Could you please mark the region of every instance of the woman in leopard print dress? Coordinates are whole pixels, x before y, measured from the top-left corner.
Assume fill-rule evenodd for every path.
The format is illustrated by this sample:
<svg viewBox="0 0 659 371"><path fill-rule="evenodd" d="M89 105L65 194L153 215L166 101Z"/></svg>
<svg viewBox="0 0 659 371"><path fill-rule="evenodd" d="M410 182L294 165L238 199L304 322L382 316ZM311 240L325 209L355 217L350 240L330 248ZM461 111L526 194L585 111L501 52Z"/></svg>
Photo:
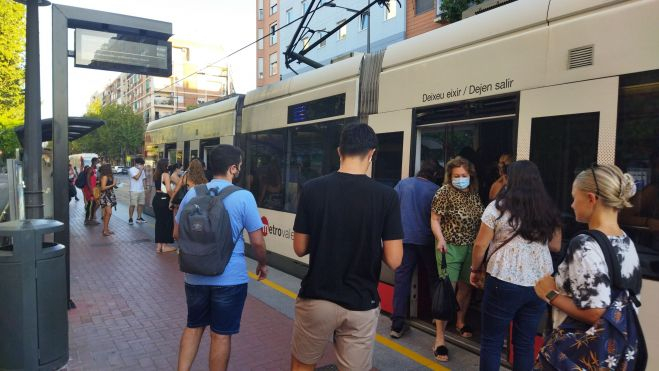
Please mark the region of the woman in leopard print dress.
<svg viewBox="0 0 659 371"><path fill-rule="evenodd" d="M436 254L438 261L438 266L441 259L441 253L445 251L448 268L447 273L450 280L457 289L456 297L460 308L457 314L456 327L459 334L464 337L472 337L472 330L464 321L471 297L472 289L469 282L472 247L477 234L483 209L482 203L478 193L478 184L474 165L466 159L458 156L447 163L445 173L444 184L436 193L433 199L431 209L431 228L436 240ZM436 320L436 337L433 349L435 358L440 361L448 361L448 350L445 345L444 333L446 321Z"/></svg>

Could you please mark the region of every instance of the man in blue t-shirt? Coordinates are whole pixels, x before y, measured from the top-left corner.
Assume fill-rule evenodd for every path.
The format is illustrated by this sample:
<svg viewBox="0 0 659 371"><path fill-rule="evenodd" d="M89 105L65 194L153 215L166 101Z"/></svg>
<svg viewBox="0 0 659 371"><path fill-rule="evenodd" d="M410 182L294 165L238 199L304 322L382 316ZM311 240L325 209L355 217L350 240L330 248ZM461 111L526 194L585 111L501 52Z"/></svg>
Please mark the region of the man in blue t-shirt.
<svg viewBox="0 0 659 371"><path fill-rule="evenodd" d="M178 370L189 370L195 358L205 327L211 325L210 370L227 370L230 355L231 335L239 332L241 316L246 298L248 277L244 251L243 230L247 230L258 263L256 271L259 280L266 278L267 274L265 244L261 230L262 224L254 197L249 191L241 190L231 194L223 200L231 220L233 240L237 241L229 261L223 273L217 276L205 276L190 274L185 274L185 287L188 312L187 325L181 338L178 365ZM229 145L219 145L209 153L209 166L213 173L213 178L207 185L208 189L217 188L218 192L238 178L242 163L242 155L239 148ZM176 231L184 207L196 194L194 188L189 190L181 202L176 218Z"/></svg>
<svg viewBox="0 0 659 371"><path fill-rule="evenodd" d="M422 164L420 169L416 176L401 180L394 188L398 194L400 201L404 235L403 242L403 256L402 263L395 272L395 279L392 322L390 336L394 338L401 338L407 329L405 320L408 312L411 280L414 270L418 262L423 266L427 276L431 297L439 279L436 264L434 241L434 237L430 227L430 212L432 199L439 187L436 183L438 183L443 172L437 162L433 160L426 160Z"/></svg>

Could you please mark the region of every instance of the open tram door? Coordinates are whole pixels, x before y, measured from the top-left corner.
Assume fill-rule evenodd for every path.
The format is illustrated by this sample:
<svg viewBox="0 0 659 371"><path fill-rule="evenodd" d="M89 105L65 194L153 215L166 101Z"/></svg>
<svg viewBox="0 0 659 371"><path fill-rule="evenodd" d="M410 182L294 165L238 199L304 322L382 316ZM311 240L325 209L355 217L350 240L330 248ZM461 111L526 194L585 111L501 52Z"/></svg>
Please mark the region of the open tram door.
<svg viewBox="0 0 659 371"><path fill-rule="evenodd" d="M412 113L414 140L411 150L413 167L408 175L413 176L420 168L423 161L433 161L441 166L442 176L437 181L440 186L443 182L445 165L456 156L464 157L475 165L479 187L479 195L484 206L488 205L490 187L499 177L498 168L499 158L505 154L515 157L515 148L519 95L515 93L481 99L465 100L430 106L415 108ZM412 279L409 313L409 317L413 325L431 333L435 332L431 312L431 291L426 272L418 266ZM479 352L481 293L474 290L465 322L474 330L472 338L464 338L456 333L454 323L448 323L446 337L448 341L475 352Z"/></svg>
<svg viewBox="0 0 659 371"><path fill-rule="evenodd" d="M374 130L378 138L378 147L371 168L371 177L376 180L393 188L401 179L409 176L411 129L409 124L411 112L409 110L369 116L369 124ZM381 300L381 309L390 314L393 310L393 296L394 274L383 262L380 281L378 289Z"/></svg>

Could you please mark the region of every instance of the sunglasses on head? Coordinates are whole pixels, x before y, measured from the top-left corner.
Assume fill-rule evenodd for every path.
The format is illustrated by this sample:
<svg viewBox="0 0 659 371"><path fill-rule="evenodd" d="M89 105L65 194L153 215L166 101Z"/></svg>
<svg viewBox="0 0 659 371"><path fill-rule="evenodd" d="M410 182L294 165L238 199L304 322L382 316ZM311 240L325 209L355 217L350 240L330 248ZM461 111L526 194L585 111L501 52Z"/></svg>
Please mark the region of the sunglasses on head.
<svg viewBox="0 0 659 371"><path fill-rule="evenodd" d="M592 163L590 167L590 169L592 173L596 188L596 196L599 197L600 195L600 190L597 179L596 175L595 168L599 166L597 163Z"/></svg>

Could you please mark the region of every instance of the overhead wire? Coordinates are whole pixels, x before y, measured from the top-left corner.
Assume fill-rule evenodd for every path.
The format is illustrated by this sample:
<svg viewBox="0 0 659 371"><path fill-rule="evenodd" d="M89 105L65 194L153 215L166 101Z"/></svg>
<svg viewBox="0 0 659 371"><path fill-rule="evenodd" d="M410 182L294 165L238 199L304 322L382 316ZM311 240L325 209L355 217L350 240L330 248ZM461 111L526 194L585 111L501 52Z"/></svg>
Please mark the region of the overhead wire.
<svg viewBox="0 0 659 371"><path fill-rule="evenodd" d="M270 32L262 37L248 44L213 62L200 69L197 70L153 92L155 93L164 92L170 93L164 89L166 89L171 87L191 77L196 75L209 68L214 67L220 62L256 44L261 41L266 39L271 36L273 32ZM303 18L305 16L301 16L278 28L274 32L274 34L285 28L295 23ZM323 6L319 6L311 12L314 13Z"/></svg>

